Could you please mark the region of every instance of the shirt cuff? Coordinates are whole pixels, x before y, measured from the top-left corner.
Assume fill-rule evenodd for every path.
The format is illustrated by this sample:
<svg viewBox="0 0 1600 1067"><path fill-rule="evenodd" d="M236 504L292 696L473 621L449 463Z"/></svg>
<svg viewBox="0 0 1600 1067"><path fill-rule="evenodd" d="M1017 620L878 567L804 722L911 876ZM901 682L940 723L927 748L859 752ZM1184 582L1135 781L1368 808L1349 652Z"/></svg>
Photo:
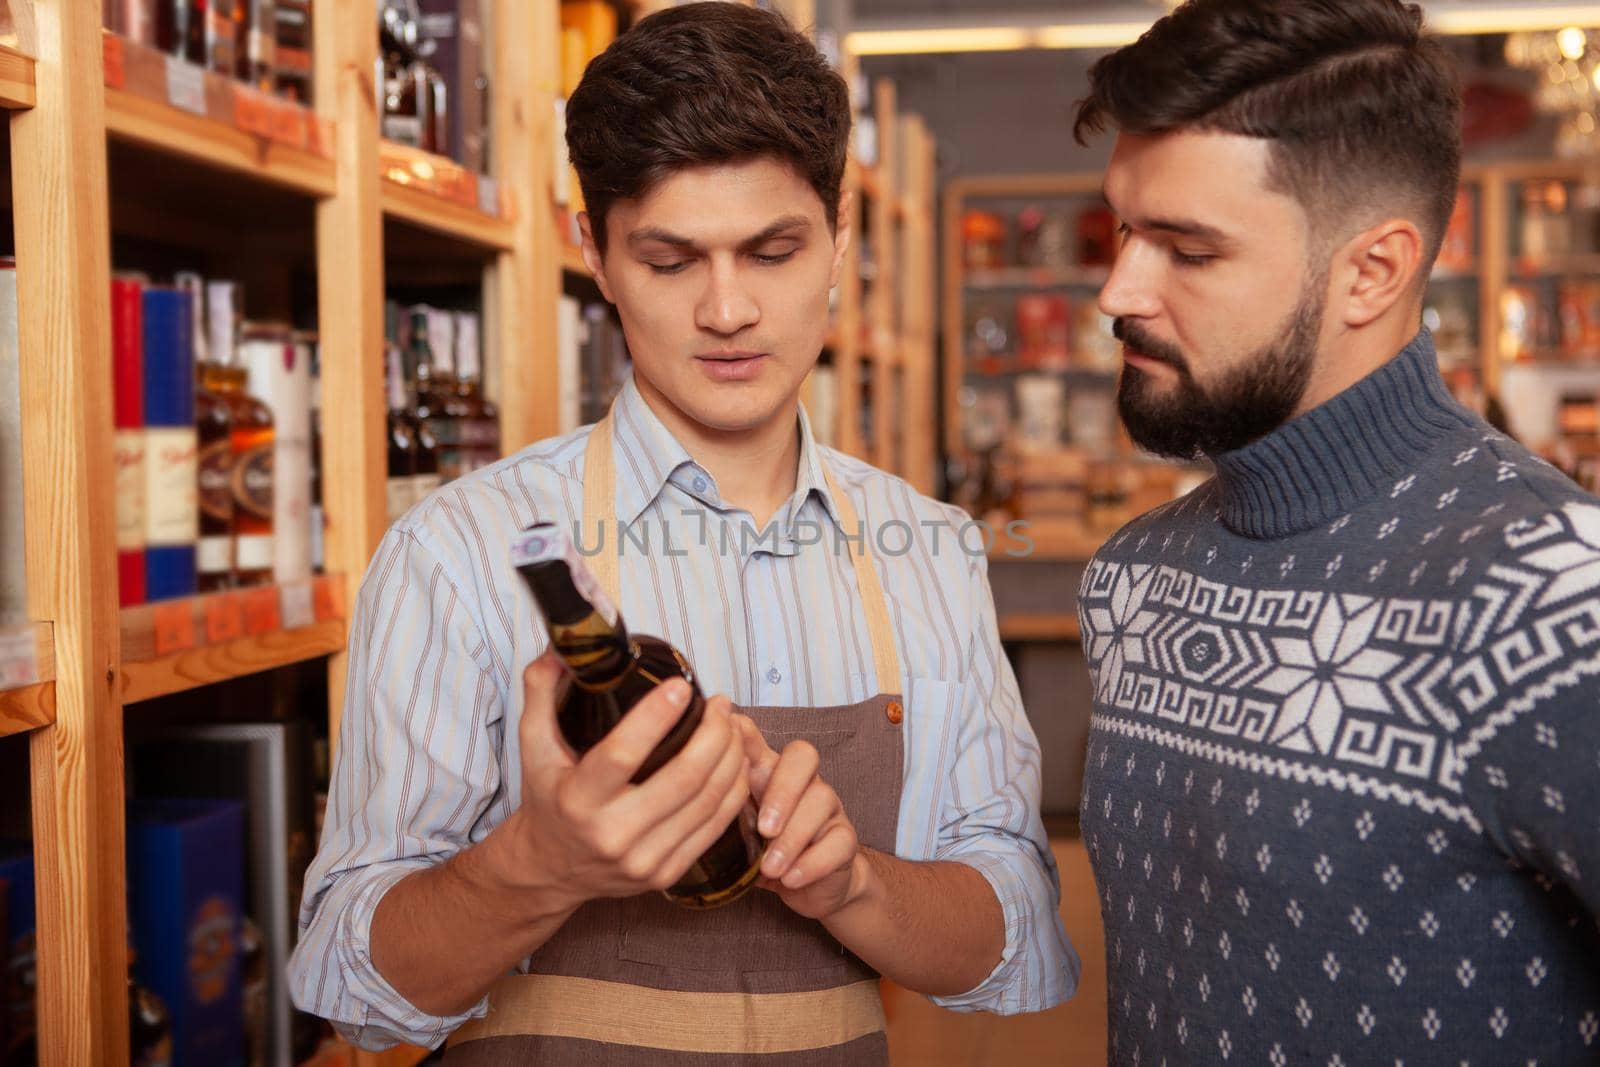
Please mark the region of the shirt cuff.
<svg viewBox="0 0 1600 1067"><path fill-rule="evenodd" d="M428 861L395 861L367 874L341 906L333 952L349 998L357 1005L358 1020L330 1020L342 1038L367 1051L379 1051L401 1043L434 1048L466 1021L484 1016L489 1008L487 995L465 1013L446 1016L431 1015L416 1008L381 975L371 960L371 923L379 902L392 887L412 873L432 866Z"/></svg>
<svg viewBox="0 0 1600 1067"><path fill-rule="evenodd" d="M1059 897L1050 880L1037 864L1017 854L988 851L976 851L938 857L944 861L963 863L978 871L988 882L1002 908L1006 941L1000 961L984 980L965 994L928 998L937 1006L956 1011L1014 1014L1046 1010L1068 1000L1076 990L1081 966L1078 955L1068 941L1059 916Z"/></svg>

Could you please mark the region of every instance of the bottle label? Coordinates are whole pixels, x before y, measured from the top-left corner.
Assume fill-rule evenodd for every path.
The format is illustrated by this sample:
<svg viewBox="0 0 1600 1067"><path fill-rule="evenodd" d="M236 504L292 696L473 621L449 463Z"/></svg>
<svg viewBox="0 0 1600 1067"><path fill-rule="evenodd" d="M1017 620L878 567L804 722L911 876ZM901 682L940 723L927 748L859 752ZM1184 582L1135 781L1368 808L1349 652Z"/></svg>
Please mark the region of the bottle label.
<svg viewBox="0 0 1600 1067"><path fill-rule="evenodd" d="M199 574L227 574L233 569L233 538L229 535L200 537L197 544L196 565Z"/></svg>
<svg viewBox="0 0 1600 1067"><path fill-rule="evenodd" d="M144 430L118 430L114 438L115 506L117 526L117 547L119 551L134 551L144 547L146 532L145 480L146 447Z"/></svg>
<svg viewBox="0 0 1600 1067"><path fill-rule="evenodd" d="M152 547L193 545L196 539L198 530L197 440L194 427L152 427L147 430L146 461L146 543Z"/></svg>
<svg viewBox="0 0 1600 1067"><path fill-rule="evenodd" d="M383 138L391 142L412 147L420 147L422 140L422 121L418 117L397 115L385 115L382 121Z"/></svg>
<svg viewBox="0 0 1600 1067"><path fill-rule="evenodd" d="M231 523L234 511L232 486L233 464L233 454L230 442L225 437L206 446L199 452L198 467L199 507L202 514L213 519Z"/></svg>
<svg viewBox="0 0 1600 1067"><path fill-rule="evenodd" d="M249 572L271 570L274 562L274 540L271 534L241 534L235 538L235 550L238 571Z"/></svg>
<svg viewBox="0 0 1600 1067"><path fill-rule="evenodd" d="M235 508L251 517L270 522L273 517L273 445L269 442L249 449L239 455L233 471L232 491Z"/></svg>
<svg viewBox="0 0 1600 1067"><path fill-rule="evenodd" d="M617 609L600 587L568 533L554 523L541 523L525 531L513 540L511 548L511 560L513 567L519 568L533 564L555 562L565 563L579 593L609 625L616 626L618 618ZM602 543L598 547L597 551L616 551ZM604 537L603 528L599 536Z"/></svg>

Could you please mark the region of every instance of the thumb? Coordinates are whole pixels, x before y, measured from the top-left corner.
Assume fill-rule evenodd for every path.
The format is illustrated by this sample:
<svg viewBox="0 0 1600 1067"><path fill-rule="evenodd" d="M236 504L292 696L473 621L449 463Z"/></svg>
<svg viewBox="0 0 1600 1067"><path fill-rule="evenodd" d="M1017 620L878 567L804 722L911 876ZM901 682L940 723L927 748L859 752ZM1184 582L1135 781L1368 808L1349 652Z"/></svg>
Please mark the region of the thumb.
<svg viewBox="0 0 1600 1067"><path fill-rule="evenodd" d="M561 735L556 719L556 710L565 685L565 671L559 656L551 649L530 662L523 672L524 702L518 726L518 733L523 765L526 769L542 765L572 766L576 761Z"/></svg>

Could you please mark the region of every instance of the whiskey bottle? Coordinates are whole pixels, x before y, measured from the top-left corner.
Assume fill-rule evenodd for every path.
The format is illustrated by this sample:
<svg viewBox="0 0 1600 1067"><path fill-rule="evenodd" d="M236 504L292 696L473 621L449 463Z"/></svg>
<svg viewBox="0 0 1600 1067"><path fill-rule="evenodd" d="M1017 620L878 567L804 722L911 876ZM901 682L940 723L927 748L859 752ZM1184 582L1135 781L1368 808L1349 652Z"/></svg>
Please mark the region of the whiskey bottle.
<svg viewBox="0 0 1600 1067"><path fill-rule="evenodd" d="M207 387L206 381L216 379L207 361L197 364L195 402L198 442L198 477L199 537L197 545L197 590L203 594L231 586L234 564L233 535L234 510L232 490L233 455L231 407L224 396Z"/></svg>
<svg viewBox="0 0 1600 1067"><path fill-rule="evenodd" d="M456 390L461 412L460 430L463 472L469 472L492 464L500 458L500 438L497 406L483 393L481 385L478 316L473 313L456 314L455 349Z"/></svg>
<svg viewBox="0 0 1600 1067"><path fill-rule="evenodd" d="M531 527L512 543L512 560L544 614L551 644L567 667L570 682L558 699L557 723L565 742L580 756L604 738L633 706L664 681L680 676L691 685L691 699L681 718L645 761L632 781L641 783L679 752L703 719L705 700L688 661L676 648L656 637L629 633L618 612L587 569L568 535L556 524L541 523ZM681 907L704 910L732 903L749 890L757 880L764 847L756 828L754 804L747 802L730 825L665 895Z"/></svg>
<svg viewBox="0 0 1600 1067"><path fill-rule="evenodd" d="M274 559L273 524L273 499L274 419L269 407L246 391L247 374L236 347L221 357L215 352L210 365L214 374L207 385L227 399L232 415L231 440L234 466L231 484L234 507L234 577L241 586L271 582ZM243 324L239 334L239 345L284 342L280 327Z"/></svg>

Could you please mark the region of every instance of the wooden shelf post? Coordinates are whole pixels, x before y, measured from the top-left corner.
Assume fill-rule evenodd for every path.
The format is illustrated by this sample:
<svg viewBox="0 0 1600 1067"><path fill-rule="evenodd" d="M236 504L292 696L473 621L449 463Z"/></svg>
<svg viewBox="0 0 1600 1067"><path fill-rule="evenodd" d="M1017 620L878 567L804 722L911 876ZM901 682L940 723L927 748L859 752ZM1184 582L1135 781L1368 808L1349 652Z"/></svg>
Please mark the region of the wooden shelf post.
<svg viewBox="0 0 1600 1067"><path fill-rule="evenodd" d="M387 526L385 498L386 456L386 410L383 386L383 318L384 284L378 121L373 83L377 54L377 36L370 4L319 5L314 23L315 97L319 113L337 124L334 151L337 180L336 194L319 202L316 213L318 295L324 411L338 413L323 424L323 500L327 517L326 562L327 570L347 576L347 602L353 610L358 584ZM347 656L340 652L329 660L330 739L337 744Z"/></svg>
<svg viewBox="0 0 1600 1067"><path fill-rule="evenodd" d="M36 105L12 116L12 155L22 392L27 574L30 616L53 623L56 723L31 733L32 812L36 859L38 1046L44 1065L119 1064L128 1060L123 774L113 508L108 202L100 6L75 0L40 0L34 7L37 34Z"/></svg>
<svg viewBox="0 0 1600 1067"><path fill-rule="evenodd" d="M555 108L559 79L558 35L552 31L559 21L557 0L524 0L494 5L494 29L490 35L496 83L492 141L497 182L511 192L515 210L511 248L499 254L486 273L485 295L489 318L489 386L500 411L502 452L508 455L530 443L559 432L559 384L556 380L557 315L562 283L560 245L553 221Z"/></svg>

